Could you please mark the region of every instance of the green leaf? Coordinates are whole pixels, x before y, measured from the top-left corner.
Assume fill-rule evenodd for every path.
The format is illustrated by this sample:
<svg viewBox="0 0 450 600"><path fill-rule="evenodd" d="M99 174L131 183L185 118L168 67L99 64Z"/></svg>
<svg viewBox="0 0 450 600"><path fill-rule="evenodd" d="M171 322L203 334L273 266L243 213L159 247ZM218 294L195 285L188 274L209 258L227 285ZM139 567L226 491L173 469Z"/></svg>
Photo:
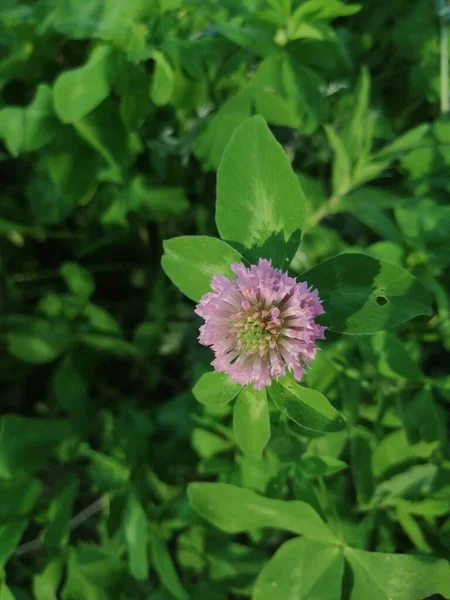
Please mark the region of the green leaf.
<svg viewBox="0 0 450 600"><path fill-rule="evenodd" d="M335 474L347 468L347 463L333 457L323 456L318 456L308 452L306 452L301 457L298 465L305 474L309 477L321 477Z"/></svg>
<svg viewBox="0 0 450 600"><path fill-rule="evenodd" d="M170 216L182 214L189 206L183 187L165 187L152 185L149 179L144 176L137 176L132 181L128 193L129 210L133 210L144 217L160 222L167 220Z"/></svg>
<svg viewBox="0 0 450 600"><path fill-rule="evenodd" d="M239 26L232 23L223 22L216 25L219 32L225 37L236 44L245 48L251 49L252 53L261 56L266 56L276 53L277 49L272 38L271 31L264 27L256 25L246 25L244 24Z"/></svg>
<svg viewBox="0 0 450 600"><path fill-rule="evenodd" d="M40 84L37 89L36 94L31 104L27 107L6 107L0 110L0 138L4 139L6 147L11 154L16 157L21 154L37 150L48 144L54 138L56 121L53 110L51 89L46 84Z"/></svg>
<svg viewBox="0 0 450 600"><path fill-rule="evenodd" d="M290 531L326 543L334 543L336 539L317 513L308 505L299 501L281 501L263 497L253 491L228 484L220 483L193 483L188 486L188 496L190 503L194 510L217 527L229 533L235 533L268 527Z"/></svg>
<svg viewBox="0 0 450 600"><path fill-rule="evenodd" d="M379 260L363 254L350 253L340 255L325 261L302 275L300 279L317 288L326 313L322 321L330 330L352 335L370 334L385 329L393 328L419 315L431 315L429 294L422 283L400 266Z"/></svg>
<svg viewBox="0 0 450 600"><path fill-rule="evenodd" d="M412 149L419 143L424 135L428 132L430 128L429 124L425 123L414 128L397 138L396 140L373 155L373 160L379 160L392 159L397 155Z"/></svg>
<svg viewBox="0 0 450 600"><path fill-rule="evenodd" d="M121 489L127 486L130 476L129 469L112 456L108 456L102 453L87 448L83 450L83 454L90 459L91 463L87 470L90 477L101 491L108 491L114 489Z"/></svg>
<svg viewBox="0 0 450 600"><path fill-rule="evenodd" d="M150 104L148 94L148 76L143 65L132 65L127 61L122 64L120 69L117 74L117 80L116 84L118 93L121 97L120 114L124 123L128 130L133 130L137 129L142 125L149 110Z"/></svg>
<svg viewBox="0 0 450 600"><path fill-rule="evenodd" d="M127 496L127 501L124 516L124 533L127 547L129 570L136 579L145 581L148 577L148 527L147 516L135 492L132 489Z"/></svg>
<svg viewBox="0 0 450 600"><path fill-rule="evenodd" d="M44 364L52 361L59 357L68 347L71 342L71 334L69 329L65 323L52 323L36 319L30 325L27 329L21 330L8 334L7 338L8 344L8 350L11 355L20 360L34 364Z"/></svg>
<svg viewBox="0 0 450 600"><path fill-rule="evenodd" d="M416 444L409 444L405 431L401 429L383 437L374 450L372 458L372 463L373 473L375 477L380 477L385 475L391 468L400 464L420 459L429 459L437 445L434 443L427 443L423 442Z"/></svg>
<svg viewBox="0 0 450 600"><path fill-rule="evenodd" d="M317 512L321 515L322 511L312 480L306 476L300 468L296 465L294 472L292 482L293 495L295 500L299 500L309 505Z"/></svg>
<svg viewBox="0 0 450 600"><path fill-rule="evenodd" d="M56 558L48 563L42 571L33 577L33 593L36 600L59 600L57 595L63 574L63 559Z"/></svg>
<svg viewBox="0 0 450 600"><path fill-rule="evenodd" d="M199 428L195 428L192 433L191 442L192 446L201 457L207 459L217 454L231 449L233 445L231 441L220 436L205 429Z"/></svg>
<svg viewBox="0 0 450 600"><path fill-rule="evenodd" d="M93 293L95 289L95 283L93 277L89 271L76 263L70 262L66 262L60 267L60 271L68 287L71 292L84 298L89 298Z"/></svg>
<svg viewBox="0 0 450 600"><path fill-rule="evenodd" d="M66 542L69 534L69 524L72 513L73 506L78 492L78 482L75 477L69 476L60 484L50 502L47 513L48 525L44 530L42 540L45 545L51 547L55 547Z"/></svg>
<svg viewBox="0 0 450 600"><path fill-rule="evenodd" d="M115 555L98 546L87 544L82 544L75 548L70 548L68 554L67 577L61 596L63 600L98 600L109 600L116 595L125 574L125 570L121 560Z"/></svg>
<svg viewBox="0 0 450 600"><path fill-rule="evenodd" d="M282 63L282 79L293 107L300 120L299 128L306 134L310 134L315 131L319 123L325 120L327 116L327 108L322 91L325 84L315 71L299 63L298 60L287 60Z"/></svg>
<svg viewBox="0 0 450 600"><path fill-rule="evenodd" d="M69 206L84 206L91 200L98 186L98 175L100 159L99 155L78 137L75 132L71 133L66 131L63 139L59 145L53 148L47 164L50 179L59 191L65 204Z"/></svg>
<svg viewBox="0 0 450 600"><path fill-rule="evenodd" d="M411 444L418 443L419 441L430 442L436 441L445 442L446 436L446 430L443 415L436 404L432 393L426 386L411 398L399 398L400 416L404 426L408 440Z"/></svg>
<svg viewBox="0 0 450 600"><path fill-rule="evenodd" d="M120 118L116 107L112 100L108 99L99 106L92 112L80 120L74 123L74 126L79 135L105 160L109 168L101 174L101 178L112 183L121 183L123 178L123 173L130 159L129 142L128 134ZM114 123L114 127L111 127L111 123Z"/></svg>
<svg viewBox="0 0 450 600"><path fill-rule="evenodd" d="M414 382L420 382L423 378L420 368L416 360L411 357L404 344L394 333L381 331L374 335L371 340L372 347L375 355L378 359L378 371L385 376L395 380L404 379Z"/></svg>
<svg viewBox="0 0 450 600"><path fill-rule="evenodd" d="M377 486L370 502L370 506L389 506L395 503L396 498L415 499L419 499L429 495L438 470L436 465L430 464L414 465L403 472L393 476L389 479L382 482Z"/></svg>
<svg viewBox="0 0 450 600"><path fill-rule="evenodd" d="M184 589L174 565L171 557L166 545L158 535L154 535L151 540L151 547L152 561L160 579L163 584L177 600L187 600L187 594Z"/></svg>
<svg viewBox="0 0 450 600"><path fill-rule="evenodd" d="M270 438L270 419L267 398L265 389L260 390L256 390L251 386L246 386L241 391L238 396L234 406L233 417L233 429L236 441L243 452L248 456L255 459L261 459L263 450Z"/></svg>
<svg viewBox="0 0 450 600"><path fill-rule="evenodd" d="M140 355L136 346L127 341L111 335L103 335L96 333L82 334L77 338L79 342L95 349L101 352L108 352L117 356L133 358Z"/></svg>
<svg viewBox="0 0 450 600"><path fill-rule="evenodd" d="M150 90L150 96L155 105L159 106L163 106L169 103L172 97L174 88L175 78L173 70L170 64L164 55L159 50L153 50L151 56L155 62L155 67Z"/></svg>
<svg viewBox="0 0 450 600"><path fill-rule="evenodd" d="M3 568L16 548L26 528L28 523L27 519L18 519L6 523L0 524L0 569Z"/></svg>
<svg viewBox="0 0 450 600"><path fill-rule="evenodd" d="M347 4L338 0L307 0L298 7L293 14L293 17L298 21L302 20L306 18L313 21L318 20L329 20L339 17L352 15L360 11L362 5L354 4Z"/></svg>
<svg viewBox="0 0 450 600"><path fill-rule="evenodd" d="M42 487L39 480L21 476L10 479L0 479L0 521L6 521L18 516L26 516L33 509L41 494Z"/></svg>
<svg viewBox="0 0 450 600"><path fill-rule="evenodd" d="M352 568L353 574L353 584L349 600L360 600L365 597L371 600L421 600L434 594L440 594L446 597L450 596L450 567L448 562L444 560L428 557L395 554L373 553L347 547L345 551L345 556Z"/></svg>
<svg viewBox="0 0 450 600"><path fill-rule="evenodd" d="M347 138L349 147L352 153L352 158L358 158L364 150L370 149L371 140L367 143L367 133L370 128L367 128L367 114L369 106L370 96L370 77L369 72L366 67L363 67L359 76L358 87L355 106L348 128L348 134Z"/></svg>
<svg viewBox="0 0 450 600"><path fill-rule="evenodd" d="M0 420L0 477L9 478L16 477L21 474L30 473L39 470L58 445L69 436L69 428L66 422L61 420L24 417L16 415L5 415Z"/></svg>
<svg viewBox="0 0 450 600"><path fill-rule="evenodd" d="M193 389L193 393L197 400L201 403L209 406L213 406L228 403L236 397L242 388L240 384L233 382L227 373L212 372L205 373L197 382Z"/></svg>
<svg viewBox="0 0 450 600"><path fill-rule="evenodd" d="M305 222L307 206L297 178L294 174L282 148L275 139L261 117L252 117L240 125L234 133L224 153L218 171L217 190L216 223L222 238L242 251L251 262L256 262L261 257L270 258L275 266L284 268L288 267L298 247Z"/></svg>
<svg viewBox="0 0 450 600"><path fill-rule="evenodd" d="M325 130L330 144L334 152L334 155L332 171L332 186L333 194L338 197L345 195L351 188L351 182L352 168L350 156L348 154L343 141L331 126L325 126Z"/></svg>
<svg viewBox="0 0 450 600"><path fill-rule="evenodd" d="M49 176L42 175L38 175L33 177L27 182L25 190L31 213L42 225L53 225L58 224L68 217L73 207L69 202L69 198L64 195L61 189L51 180Z"/></svg>
<svg viewBox="0 0 450 600"><path fill-rule="evenodd" d="M313 600L317 599L340 600L341 596L341 586L344 570L344 561L342 551L339 547L327 546L305 538L295 538L284 543L264 566L257 579L253 591L252 600Z"/></svg>
<svg viewBox="0 0 450 600"><path fill-rule="evenodd" d="M300 127L301 119L295 103L293 95L289 95L287 87L283 81L284 72L287 61L285 57L276 55L266 58L259 66L257 71L251 81L248 90L252 95L255 106L256 113L264 118L269 124L274 125L296 128ZM245 116L250 116L250 113Z"/></svg>
<svg viewBox="0 0 450 600"><path fill-rule="evenodd" d="M378 207L372 205L367 202L363 203L353 203L352 196L348 196L340 201L339 210L342 209L352 214L363 223L377 233L383 238L401 244L403 241L403 237L398 229L389 217L384 214ZM348 198L348 202L344 201Z"/></svg>
<svg viewBox="0 0 450 600"><path fill-rule="evenodd" d="M372 460L372 456L370 435L368 431L360 427L352 429L350 441L350 453L352 469L352 475L356 491L359 504L366 504L372 496L374 488L372 469L371 464Z"/></svg>
<svg viewBox="0 0 450 600"><path fill-rule="evenodd" d="M12 593L4 581L0 581L0 600L17 600L18 596L13 595ZM50 600L52 599L47 599Z"/></svg>
<svg viewBox="0 0 450 600"><path fill-rule="evenodd" d="M225 149L235 129L246 119L251 116L252 95L245 90L228 99L220 108L218 112L210 119L206 128L197 138L195 145L195 154L201 161L205 170L215 170L218 168Z"/></svg>
<svg viewBox="0 0 450 600"><path fill-rule="evenodd" d="M324 395L317 391L303 387L286 376L279 381L274 381L269 389L269 394L276 406L292 420L300 426L303 434L307 436L335 432L340 431L345 428L345 422L339 413L337 412Z"/></svg>
<svg viewBox="0 0 450 600"><path fill-rule="evenodd" d="M211 291L210 284L214 275L219 274L234 277L231 267L231 263L241 262L242 258L239 253L221 240L204 236L184 236L164 241L164 255L162 259L162 266L165 273L171 280L186 296L195 301L199 301L202 296Z"/></svg>
<svg viewBox="0 0 450 600"><path fill-rule="evenodd" d="M95 48L86 64L82 67L64 72L57 79L54 85L53 96L55 110L62 123L73 123L80 120L96 108L109 94L112 82L111 76L112 68L112 49L107 45Z"/></svg>

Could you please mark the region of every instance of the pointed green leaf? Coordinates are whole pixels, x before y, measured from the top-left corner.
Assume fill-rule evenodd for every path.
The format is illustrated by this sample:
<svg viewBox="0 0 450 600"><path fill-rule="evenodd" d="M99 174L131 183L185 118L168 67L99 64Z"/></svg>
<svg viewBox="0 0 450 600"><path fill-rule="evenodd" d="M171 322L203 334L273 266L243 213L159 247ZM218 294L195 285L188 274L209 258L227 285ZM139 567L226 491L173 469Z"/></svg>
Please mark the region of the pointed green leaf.
<svg viewBox="0 0 450 600"><path fill-rule="evenodd" d="M174 565L172 558L163 540L158 535L153 535L151 542L152 562L163 584L170 592L176 600L186 600L187 596Z"/></svg>
<svg viewBox="0 0 450 600"><path fill-rule="evenodd" d="M63 574L63 558L57 558L49 562L48 562L43 571L37 574L33 578L33 593L36 600L57 600L58 598L57 594Z"/></svg>
<svg viewBox="0 0 450 600"><path fill-rule="evenodd" d="M270 419L267 398L265 389L260 390L256 390L251 386L246 386L241 391L234 406L233 417L233 428L235 437L238 444L244 454L256 459L260 459L264 448L270 439Z"/></svg>
<svg viewBox="0 0 450 600"><path fill-rule="evenodd" d="M351 175L352 167L351 160L343 141L333 128L330 126L325 126L325 130L330 144L334 152L332 171L332 186L333 194L338 197L345 195L351 188Z"/></svg>
<svg viewBox="0 0 450 600"><path fill-rule="evenodd" d="M392 159L397 155L412 149L419 143L425 134L429 131L430 127L428 123L424 123L415 127L399 137L395 141L378 151L373 157L374 160L379 160Z"/></svg>
<svg viewBox="0 0 450 600"><path fill-rule="evenodd" d="M42 539L45 545L52 547L58 546L67 540L69 532L69 525L73 507L78 491L78 482L76 478L72 476L68 476L58 487L50 503L47 513L48 525L44 530Z"/></svg>
<svg viewBox="0 0 450 600"><path fill-rule="evenodd" d="M9 522L1 523L0 526L0 569L2 569L14 551L19 542L28 523L27 519L17 519Z"/></svg>
<svg viewBox="0 0 450 600"><path fill-rule="evenodd" d="M287 268L291 261L299 245L306 218L306 201L296 177L282 148L275 139L261 117L251 117L243 122L235 131L224 153L218 170L216 220L217 226L222 238L242 251L251 262L256 262L260 256L270 258L275 266Z"/></svg>
<svg viewBox="0 0 450 600"><path fill-rule="evenodd" d="M148 557L147 553L148 541L148 523L146 514L135 492L132 489L128 494L124 517L124 532L128 555L128 562L130 571L137 580L144 580L148 578Z"/></svg>
<svg viewBox="0 0 450 600"><path fill-rule="evenodd" d="M155 70L153 76L150 93L151 98L155 105L160 106L166 105L170 102L174 88L174 72L169 62L161 52L157 50L152 50L152 57L155 61Z"/></svg>
<svg viewBox="0 0 450 600"><path fill-rule="evenodd" d="M302 455L298 464L304 474L310 477L321 477L335 474L347 468L347 464L337 458L325 456L320 456L307 452Z"/></svg>
<svg viewBox="0 0 450 600"><path fill-rule="evenodd" d="M195 301L199 301L202 295L211 291L210 284L214 275L219 274L234 277L230 267L232 263L242 261L241 255L227 244L218 239L204 236L184 236L164 241L164 249L165 253L162 259L162 266L165 273L171 280L186 296Z"/></svg>
<svg viewBox="0 0 450 600"><path fill-rule="evenodd" d="M313 436L329 432L338 432L345 428L345 422L342 417L330 403L324 395L317 391L303 387L286 376L278 381L273 382L269 389L269 395L281 411L285 413L288 417L300 426L304 435L309 436Z"/></svg>
<svg viewBox="0 0 450 600"><path fill-rule="evenodd" d="M270 527L293 532L326 543L334 543L336 540L333 534L312 507L300 501L282 501L264 497L251 490L224 483L191 483L188 488L188 496L192 507L203 517L222 530L231 533L236 533L261 528Z"/></svg>

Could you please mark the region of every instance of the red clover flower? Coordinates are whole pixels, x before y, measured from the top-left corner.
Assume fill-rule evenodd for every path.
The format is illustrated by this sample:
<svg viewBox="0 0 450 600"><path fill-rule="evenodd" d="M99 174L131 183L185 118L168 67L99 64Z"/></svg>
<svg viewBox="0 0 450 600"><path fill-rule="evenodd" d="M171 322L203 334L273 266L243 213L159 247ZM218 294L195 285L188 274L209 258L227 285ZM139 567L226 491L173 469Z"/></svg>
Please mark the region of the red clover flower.
<svg viewBox="0 0 450 600"><path fill-rule="evenodd" d="M200 328L199 343L211 347L216 356L212 364L216 371L228 373L233 381L246 385L252 382L257 390L270 385L273 378L277 379L291 370L297 380L301 380L306 367L314 358L317 351L316 340L324 338L325 327L315 323L314 318L324 312L317 290L308 289L307 283L297 283L295 279L272 266L270 261L261 258L258 264L247 268L241 262L230 265L237 279L231 279L222 275L214 275L211 284L212 292L204 294L196 308L196 313L206 321Z"/></svg>

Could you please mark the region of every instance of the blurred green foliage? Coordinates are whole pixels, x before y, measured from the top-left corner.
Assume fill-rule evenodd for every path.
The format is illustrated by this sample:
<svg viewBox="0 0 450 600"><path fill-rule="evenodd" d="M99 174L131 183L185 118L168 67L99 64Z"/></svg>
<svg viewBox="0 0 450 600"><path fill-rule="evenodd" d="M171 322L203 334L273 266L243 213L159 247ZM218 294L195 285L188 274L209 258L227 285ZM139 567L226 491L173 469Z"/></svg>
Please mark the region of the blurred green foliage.
<svg viewBox="0 0 450 600"><path fill-rule="evenodd" d="M330 0L0 0L0 318L2 391L0 429L0 599L5 600L167 600L286 599L298 583L295 572L308 573L307 589L328 600L341 597L404 600L450 597L450 478L448 353L450 349L450 210L449 206L450 122L439 114L439 22L432 0L352 3ZM418 316L396 330L361 336L329 332L305 383L327 397L348 423L345 430L310 437L271 406L272 436L261 458L243 455L234 441L231 404L211 404L199 388L189 391L209 368L210 352L197 344L198 320L189 301L170 283L160 266L163 240L183 235L215 236L215 172L234 129L253 113L263 116L284 148L309 203L308 228L290 269L297 276L318 263L339 253L356 251L403 267L422 281L433 297L433 316ZM295 500L328 522L320 541L310 540L310 512L294 524L287 500ZM230 485L215 492L224 507L218 516L205 509L211 488L191 486L189 503L185 487L196 480ZM321 542L337 538L346 546L345 558L353 570L353 582L345 576L343 558ZM183 265L183 249L167 241L165 261ZM196 249L211 266L224 257L212 247L209 253ZM274 508L275 517L262 519L257 506ZM288 542L268 561L290 534L286 530L305 536ZM284 587L273 591L274 572ZM225 402L236 390L223 388ZM323 564L322 579L313 569Z"/></svg>

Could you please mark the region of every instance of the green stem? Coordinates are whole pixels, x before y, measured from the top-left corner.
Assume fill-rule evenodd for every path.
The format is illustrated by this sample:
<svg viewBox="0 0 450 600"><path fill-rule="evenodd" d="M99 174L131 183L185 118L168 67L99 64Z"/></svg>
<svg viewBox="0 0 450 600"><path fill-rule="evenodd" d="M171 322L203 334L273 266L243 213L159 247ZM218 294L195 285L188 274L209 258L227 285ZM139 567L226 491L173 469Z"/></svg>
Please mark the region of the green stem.
<svg viewBox="0 0 450 600"><path fill-rule="evenodd" d="M450 103L449 94L449 69L448 32L448 17L447 13L448 9L448 4L446 0L441 0L440 3L440 60L440 77L441 83L440 87L441 101L441 113L446 114L450 108L449 101Z"/></svg>

